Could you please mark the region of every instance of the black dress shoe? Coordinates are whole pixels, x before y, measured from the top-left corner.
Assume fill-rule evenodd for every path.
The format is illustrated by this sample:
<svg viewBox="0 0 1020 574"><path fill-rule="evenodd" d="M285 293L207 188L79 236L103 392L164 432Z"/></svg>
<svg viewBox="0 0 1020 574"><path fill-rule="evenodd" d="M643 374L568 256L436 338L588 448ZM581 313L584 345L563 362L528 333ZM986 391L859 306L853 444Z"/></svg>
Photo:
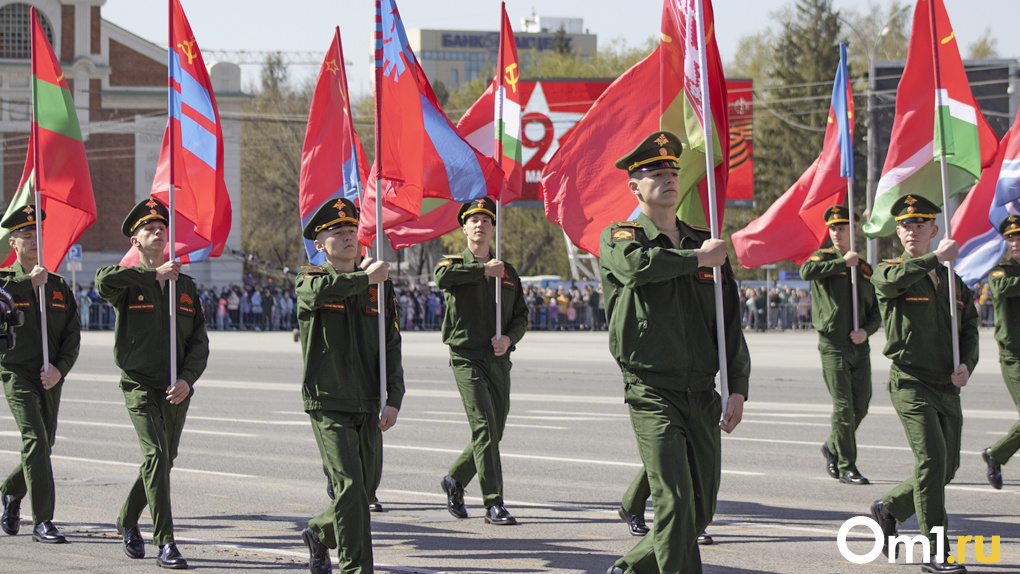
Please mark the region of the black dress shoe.
<svg viewBox="0 0 1020 574"><path fill-rule="evenodd" d="M1003 490L1003 466L995 458L991 456L991 449L986 449L981 452L981 458L984 459L984 464L988 465L988 484L991 484L991 487L997 490ZM4 514L5 519L8 515ZM4 527L4 531L8 530Z"/></svg>
<svg viewBox="0 0 1020 574"><path fill-rule="evenodd" d="M324 465L322 468L325 475L327 479L327 484L326 489L327 495L330 500L335 500L335 494L331 478L327 469Z"/></svg>
<svg viewBox="0 0 1020 574"><path fill-rule="evenodd" d="M707 532L703 532L702 534L698 536L697 541L697 545L712 545L714 542L712 536L707 534Z"/></svg>
<svg viewBox="0 0 1020 574"><path fill-rule="evenodd" d="M830 477L834 479L839 479L840 477L837 465L838 463L838 459L829 449L826 442L821 446L821 451L826 460L827 466L827 471Z"/></svg>
<svg viewBox="0 0 1020 574"><path fill-rule="evenodd" d="M309 550L310 554L309 569L312 574L331 574L332 570L329 554L329 549L321 543L317 535L309 528L305 528L302 532L302 537Z"/></svg>
<svg viewBox="0 0 1020 574"><path fill-rule="evenodd" d="M856 471L849 471L840 477L840 482L845 484L860 485L869 485L870 481L865 477Z"/></svg>
<svg viewBox="0 0 1020 574"><path fill-rule="evenodd" d="M639 515L633 515L628 512L621 506L618 512L618 514L622 520L628 524L630 533L634 536L645 536L650 530L647 526L643 517Z"/></svg>
<svg viewBox="0 0 1020 574"><path fill-rule="evenodd" d="M118 518L116 522L116 528L118 533L123 537L124 549L126 555L133 559L140 559L145 557L145 545L137 525L130 527L124 527Z"/></svg>
<svg viewBox="0 0 1020 574"><path fill-rule="evenodd" d="M7 535L17 535L20 529L20 508L21 500L5 494L0 494L0 498L3 504L3 513L0 519L0 527Z"/></svg>
<svg viewBox="0 0 1020 574"><path fill-rule="evenodd" d="M883 533L883 547L882 551L885 556L889 557L889 536L898 536L896 520L885 507L880 499L873 502L870 509L873 519L877 522ZM893 560L896 558L894 548Z"/></svg>
<svg viewBox="0 0 1020 574"><path fill-rule="evenodd" d="M375 512L379 513L384 512L383 507L377 497L368 505L369 512Z"/></svg>
<svg viewBox="0 0 1020 574"><path fill-rule="evenodd" d="M946 563L938 560L936 555L932 555L927 563L922 564L921 570L923 573L936 574L966 574L967 570L962 564Z"/></svg>
<svg viewBox="0 0 1020 574"><path fill-rule="evenodd" d="M485 520L486 523L494 525L513 525L518 524L516 520L506 509L502 504L496 504L486 509Z"/></svg>
<svg viewBox="0 0 1020 574"><path fill-rule="evenodd" d="M614 564L608 569L607 574L624 574L624 570Z"/></svg>
<svg viewBox="0 0 1020 574"><path fill-rule="evenodd" d="M441 480L441 487L447 495L448 501L447 508L451 515L457 518L468 518L468 513L463 498L464 490L458 481L447 475Z"/></svg>
<svg viewBox="0 0 1020 574"><path fill-rule="evenodd" d="M45 521L35 525L33 532L33 540L37 542L57 544L66 543L66 539L50 521Z"/></svg>
<svg viewBox="0 0 1020 574"><path fill-rule="evenodd" d="M188 569L187 561L182 556L174 543L162 545L160 554L156 563L162 568L171 569Z"/></svg>

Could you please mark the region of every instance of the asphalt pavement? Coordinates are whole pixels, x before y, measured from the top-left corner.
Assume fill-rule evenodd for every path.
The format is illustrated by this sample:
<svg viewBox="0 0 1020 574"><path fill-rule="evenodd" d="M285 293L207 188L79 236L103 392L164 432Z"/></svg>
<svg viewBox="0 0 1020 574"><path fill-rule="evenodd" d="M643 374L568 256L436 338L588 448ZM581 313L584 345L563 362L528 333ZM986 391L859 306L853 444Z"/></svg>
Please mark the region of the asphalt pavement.
<svg viewBox="0 0 1020 574"><path fill-rule="evenodd" d="M637 542L617 515L620 498L640 467L617 366L609 355L606 332L528 332L513 357L511 410L502 446L506 505L520 523L513 527L485 525L477 483L467 485L468 520L457 520L447 513L439 481L471 437L439 333L405 332L403 354L407 392L396 426L384 434L385 462L379 496L386 512L371 515L377 572L530 574L535 573L602 573ZM872 481L871 486L849 486L828 477L819 449L828 434L830 403L822 377L815 332L790 331L783 333L746 333L753 361L750 394L740 426L723 440L722 483L715 520L709 530L716 544L701 548L706 574L921 572L918 565L891 565L882 557L862 565L851 563L837 548L837 535L845 520L868 513L870 503L912 473L914 462L886 391L889 361L882 356L883 334L872 337L874 399L858 434L860 471ZM298 532L328 505L320 459L300 395L301 353L290 333L212 333L209 367L196 386L172 480L176 541L196 572L307 571L308 554ZM145 560L126 558L113 524L142 459L118 386L110 332L84 332L79 361L65 383L53 456L57 502L55 521L70 543L51 546L32 542L29 502L23 501L21 535L0 535L0 573L128 573L156 569L147 513L140 524L148 545ZM997 492L987 484L980 451L1000 438L1019 418L1002 381L991 330L981 330L981 361L962 395L965 416L961 467L946 493L952 541L958 536L983 536L983 564L972 541L962 556L970 572L1020 573L1020 469L1004 466L1005 487ZM20 436L5 405L0 410L0 474L7 474L19 460ZM850 532L849 550L863 555L874 546L870 532L859 526ZM918 535L916 518L899 527L901 535Z"/></svg>

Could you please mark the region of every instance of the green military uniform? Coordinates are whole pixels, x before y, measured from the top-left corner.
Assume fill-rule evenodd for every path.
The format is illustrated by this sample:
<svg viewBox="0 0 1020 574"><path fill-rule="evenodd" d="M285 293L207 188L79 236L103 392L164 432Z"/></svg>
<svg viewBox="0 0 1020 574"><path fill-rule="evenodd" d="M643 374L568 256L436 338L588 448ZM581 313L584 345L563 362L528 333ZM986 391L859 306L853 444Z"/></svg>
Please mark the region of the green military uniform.
<svg viewBox="0 0 1020 574"><path fill-rule="evenodd" d="M995 338L998 344L1001 371L1008 390L1020 412L1020 262L1010 258L992 269L988 280L994 302ZM1016 422L1006 435L987 450L987 454L999 465L1006 464L1020 448L1020 422ZM1020 216L1012 215L1005 218L1000 226L1000 232L1007 238L1020 233ZM1001 488L1001 474L996 472L997 478L996 488Z"/></svg>
<svg viewBox="0 0 1020 574"><path fill-rule="evenodd" d="M16 346L0 354L0 376L10 410L22 437L21 460L0 487L0 493L19 501L27 494L31 499L33 524L39 524L53 519L55 495L50 455L54 444L63 378L49 390L43 389L40 374L43 365L40 309L38 299L38 289L32 286L29 271L16 261L11 267L0 269L0 286L9 293L24 317L23 325L15 328ZM65 377L76 362L80 344L80 326L74 294L59 275L50 272L45 287L46 299L49 360ZM17 226L17 215L9 215L3 222L3 227L14 230L26 229L28 225ZM30 214L21 214L21 223L28 221Z"/></svg>
<svg viewBox="0 0 1020 574"><path fill-rule="evenodd" d="M129 416L137 434L144 461L119 515L119 524L126 528L134 528L147 505L153 521L153 541L158 547L174 543L173 524L170 496L170 473L178 448L193 390L186 399L175 405L166 399L166 391L171 386L170 353L170 311L174 308L176 320L176 360L177 378L186 381L192 387L206 368L209 352L206 324L195 282L182 273L176 281L175 301L169 300L169 285L159 285L156 269L139 266L132 267L112 266L97 270L96 281L98 293L114 307L116 314L114 355L116 364L122 371L120 382ZM163 205L151 199L136 206L125 221L122 231L130 237L136 227L154 219L165 221L168 215Z"/></svg>
<svg viewBox="0 0 1020 574"><path fill-rule="evenodd" d="M365 271L340 273L328 262L320 267L308 268L296 283L297 313L304 363L302 395L305 412L309 414L323 464L334 487L335 496L328 510L310 520L308 526L324 546L339 549L340 572L366 574L374 571L368 506L381 478L382 462L382 434L379 427L380 397L379 374L378 285L370 285ZM399 410L404 393L400 339L392 282L385 283L386 323L387 405ZM338 206L332 204L321 207L306 226L305 236L313 239L318 232L341 225L357 225L356 208L344 199ZM338 216L338 209L356 213Z"/></svg>
<svg viewBox="0 0 1020 574"><path fill-rule="evenodd" d="M519 275L511 264L504 262L504 276L498 282L502 292L501 322L502 334L510 339L511 345L505 354L496 357L491 342L496 333L495 304L496 279L485 275L484 263L476 259L468 248L459 255L447 255L437 264L434 274L437 286L444 291L446 306L442 328L442 341L449 346L451 367L463 402L472 436L471 441L449 469L449 475L461 485L467 485L477 473L485 508L503 504L503 481L499 448L510 406L510 355L527 330L528 312Z"/></svg>
<svg viewBox="0 0 1020 574"><path fill-rule="evenodd" d="M800 277L811 282L812 319L819 336L819 348L823 370L823 377L833 403L830 434L826 442L826 448L837 460L835 477L847 482L868 483L859 474L856 464L857 455L856 430L867 413L872 394L872 386L869 341L854 345L849 336L854 329L851 273L842 255L835 248L816 250L801 267ZM882 324L874 288L871 283L872 267L860 260L857 277L858 327L866 332L870 338ZM847 207L833 205L825 213L827 225L848 224Z"/></svg>
<svg viewBox="0 0 1020 574"><path fill-rule="evenodd" d="M710 524L715 510L721 470L721 402L713 380L719 372L713 270L699 267L695 251L711 234L678 220L679 248L642 213L634 222L615 223L602 233L599 253L611 353L621 368L632 425L650 485L654 511L654 530L618 561L615 567L629 574L660 573L699 574L702 570L696 538ZM742 331L739 297L729 262L723 266L723 301L729 393L747 396L751 360ZM638 170L676 169L681 145L674 135L657 131L615 165L633 174Z"/></svg>
<svg viewBox="0 0 1020 574"><path fill-rule="evenodd" d="M978 317L971 293L959 276L949 277L948 268L939 263L934 252L913 259L906 252L901 259L882 261L872 277L884 322L887 341L884 353L892 362L888 387L893 405L902 423L916 462L914 474L882 497L881 504L900 524L916 513L921 533L929 538L931 554L936 552L936 538L930 529L935 526L949 527L945 507L945 486L952 480L959 465L962 424L960 389L950 381L954 371L949 300L949 279L956 280L956 306L960 361L972 374L978 361ZM891 209L900 225L932 219L941 210L923 198L908 195L898 201ZM934 270L938 281L936 286L928 275Z"/></svg>

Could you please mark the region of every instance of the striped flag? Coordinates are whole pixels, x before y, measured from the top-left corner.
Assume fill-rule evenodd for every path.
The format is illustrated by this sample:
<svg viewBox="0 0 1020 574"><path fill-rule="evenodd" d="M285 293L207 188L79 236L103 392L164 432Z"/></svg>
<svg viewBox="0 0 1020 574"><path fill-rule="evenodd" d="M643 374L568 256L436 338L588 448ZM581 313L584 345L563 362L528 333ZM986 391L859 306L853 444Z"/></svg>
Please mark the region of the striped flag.
<svg viewBox="0 0 1020 574"><path fill-rule="evenodd" d="M522 183L521 108L521 94L519 89L520 69L514 36L503 1L500 40L497 62L495 110L496 123L495 128L496 150L502 150L502 156L498 160L506 178L507 188L500 198L505 204L519 196Z"/></svg>
<svg viewBox="0 0 1020 574"><path fill-rule="evenodd" d="M895 223L889 210L899 197L909 194L923 196L937 205L942 205L940 153L945 150L950 196L968 190L978 181L982 167L990 164L997 149L998 139L984 118L971 92L956 38L942 0L918 0L915 10L908 54L902 77L897 90L896 111L890 146L876 194L873 210L863 229L869 237L888 236L894 232ZM937 36L938 69L935 68L932 46L933 30ZM931 6L928 2L934 2L935 22L930 21ZM942 90L936 90L936 73L941 79Z"/></svg>

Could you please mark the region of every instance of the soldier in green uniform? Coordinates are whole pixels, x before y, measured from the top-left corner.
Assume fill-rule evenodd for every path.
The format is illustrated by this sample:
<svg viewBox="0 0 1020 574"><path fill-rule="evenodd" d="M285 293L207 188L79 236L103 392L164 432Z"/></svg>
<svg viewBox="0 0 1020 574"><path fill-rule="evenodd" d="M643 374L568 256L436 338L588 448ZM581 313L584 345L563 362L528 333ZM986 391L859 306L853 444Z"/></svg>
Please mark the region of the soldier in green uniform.
<svg viewBox="0 0 1020 574"><path fill-rule="evenodd" d="M871 483L857 469L856 431L867 413L872 394L869 336L878 330L881 320L874 288L870 281L873 269L865 262L860 260L858 253L850 250L849 208L835 204L826 210L824 216L833 247L816 251L801 267L800 278L811 282L813 324L818 333L824 380L832 400L831 433L821 447L829 475L845 484L864 485ZM857 294L858 328L854 330L851 270L857 266Z"/></svg>
<svg viewBox="0 0 1020 574"><path fill-rule="evenodd" d="M893 406L899 416L915 458L914 474L871 505L871 514L882 528L887 556L889 536L896 535L896 526L916 513L921 533L928 538L930 556L922 566L922 572L957 574L966 572L965 566L950 562L947 531L939 541L933 527L948 529L944 487L952 480L959 465L962 424L960 393L978 361L978 317L970 291L958 276L951 277L943 263L957 259L958 247L955 241L943 238L933 252L931 245L939 230L933 219L942 210L921 196L905 195L893 205L891 212L897 223L896 231L905 251L901 258L883 261L876 269L872 278L883 317L887 342L884 353L892 362L888 387ZM956 326L950 320L949 283L956 280ZM958 329L960 364L953 364L952 328ZM938 543L944 543L942 556L938 552Z"/></svg>
<svg viewBox="0 0 1020 574"><path fill-rule="evenodd" d="M1008 390L1020 412L1020 215L1009 215L1000 224L999 231L1005 239L1009 258L992 269L989 275L989 283L994 301L995 319L995 338L998 344L1001 371ZM987 466L987 477L990 484L997 490L1002 488L1001 466L1007 463L1020 447L1020 422L1016 422L1006 435L992 446L983 450L982 456Z"/></svg>
<svg viewBox="0 0 1020 574"><path fill-rule="evenodd" d="M0 269L0 286L8 292L24 316L24 323L15 329L17 345L0 353L0 376L10 410L22 437L21 461L0 487L3 510L0 526L7 535L16 535L20 528L20 502L26 494L30 497L34 527L33 540L47 543L64 543L66 539L51 522L54 512L55 494L50 455L55 439L59 402L64 378L73 366L78 356L80 340L80 325L73 293L58 274L50 273L39 264L37 253L37 223L46 218L43 211L36 215L34 206L30 205L8 214L0 224L12 234L9 241L18 259L10 268ZM45 285L49 365L43 365L42 342L38 289Z"/></svg>
<svg viewBox="0 0 1020 574"><path fill-rule="evenodd" d="M147 505L152 516L153 542L161 550L157 562L162 568L183 569L188 566L175 545L170 495L170 472L176 457L194 384L206 368L209 351L205 320L194 280L180 272L180 263L166 260L168 210L160 201L150 198L134 206L123 222L122 231L139 253L139 265L133 267L113 266L98 269L96 276L97 292L116 309L115 344L115 364L122 369L120 384L129 416L137 434L144 461L117 519L116 526L123 539L125 553L131 558L143 558L146 550L138 528L138 520ZM176 318L176 381L170 382L170 324L171 308ZM175 300L170 301L168 280L176 280Z"/></svg>
<svg viewBox="0 0 1020 574"><path fill-rule="evenodd" d="M622 370L625 387L624 394L641 457L648 476L654 510L653 531L608 569L610 574L671 573L697 574L703 570L696 539L711 521L715 510L721 471L721 429L731 433L740 421L748 389L750 359L741 328L739 298L723 240L712 239L706 229L693 227L677 218L675 206L678 200L678 158L683 146L674 134L656 131L615 164L630 173L629 188L638 201L641 213L634 222L617 222L603 232L600 244L600 261L609 327L610 351ZM723 300L729 392L727 411L721 423L721 402L714 379L719 370L712 268L721 266L724 274Z"/></svg>
<svg viewBox="0 0 1020 574"><path fill-rule="evenodd" d="M476 474L486 509L485 522L494 525L511 525L517 522L504 506L502 473L499 448L509 410L511 353L527 330L528 312L519 275L510 264L496 259L490 247L495 221L495 203L488 197L465 204L459 211L458 220L467 239L467 248L459 255L447 255L438 263L434 273L436 283L444 292L446 307L442 329L443 342L450 348L450 363L465 409L472 435L471 442L454 462L441 482L441 487L447 495L449 513L458 518L466 518L468 514L463 499L464 488ZM496 337L495 288L502 289L501 318L502 336Z"/></svg>
<svg viewBox="0 0 1020 574"><path fill-rule="evenodd" d="M361 248L357 239L358 210L351 201L341 198L319 207L302 231L327 258L324 266L308 268L296 283L297 312L304 363L302 390L304 409L309 414L318 448L335 494L328 510L310 520L302 535L310 553L310 569L313 574L331 573L329 549L338 549L340 570L346 574L371 574L373 570L369 506L382 474L382 432L395 425L404 393L400 340L392 282L388 281L388 264L368 258L361 260ZM386 397L380 397L378 301L379 285L384 284L383 296L386 306ZM380 400L386 400L380 417Z"/></svg>

